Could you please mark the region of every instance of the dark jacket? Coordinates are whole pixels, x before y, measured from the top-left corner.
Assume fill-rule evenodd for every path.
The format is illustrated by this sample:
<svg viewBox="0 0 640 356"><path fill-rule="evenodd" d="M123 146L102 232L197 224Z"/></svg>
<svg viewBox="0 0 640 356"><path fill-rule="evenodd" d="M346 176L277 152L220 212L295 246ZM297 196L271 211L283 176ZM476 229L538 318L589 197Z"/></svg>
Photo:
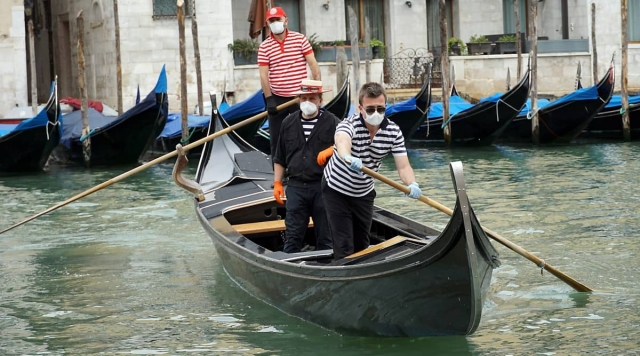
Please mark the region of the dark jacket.
<svg viewBox="0 0 640 356"><path fill-rule="evenodd" d="M310 134L308 141L305 139L301 121L301 111L294 112L286 117L282 124L276 152L273 158L275 163L277 163L288 169L289 177L289 185L301 187L312 185L319 184L323 176L324 166L317 165L317 157L320 152L334 145L334 141L335 129L340 121L336 116L329 112L321 109L319 115L318 120Z"/></svg>

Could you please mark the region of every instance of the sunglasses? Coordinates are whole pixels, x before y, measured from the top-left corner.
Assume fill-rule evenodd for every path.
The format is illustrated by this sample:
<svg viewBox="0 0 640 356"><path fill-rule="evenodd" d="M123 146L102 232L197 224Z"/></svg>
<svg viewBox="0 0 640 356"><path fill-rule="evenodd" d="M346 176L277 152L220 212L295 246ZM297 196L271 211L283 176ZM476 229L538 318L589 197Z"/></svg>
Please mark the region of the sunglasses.
<svg viewBox="0 0 640 356"><path fill-rule="evenodd" d="M321 88L314 86L303 86L305 85L301 86L301 90L302 92L319 93L321 90Z"/></svg>
<svg viewBox="0 0 640 356"><path fill-rule="evenodd" d="M370 106L364 108L366 114L370 115L375 114L373 113L377 111L380 114L384 114L386 109L384 106L378 106L376 107Z"/></svg>

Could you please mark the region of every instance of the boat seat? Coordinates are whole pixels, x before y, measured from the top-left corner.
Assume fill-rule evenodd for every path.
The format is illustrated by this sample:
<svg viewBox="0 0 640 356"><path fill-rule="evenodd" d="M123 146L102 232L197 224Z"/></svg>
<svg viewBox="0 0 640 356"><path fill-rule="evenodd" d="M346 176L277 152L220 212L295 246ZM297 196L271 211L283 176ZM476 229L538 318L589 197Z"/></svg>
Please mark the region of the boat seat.
<svg viewBox="0 0 640 356"><path fill-rule="evenodd" d="M283 231L286 229L285 224L285 220L272 220L260 222L232 225L233 228L241 234L245 235L249 235L253 234L275 232ZM313 227L313 220L310 218L308 227L311 228Z"/></svg>
<svg viewBox="0 0 640 356"><path fill-rule="evenodd" d="M326 258L331 258L333 255L333 250L321 250L315 251L309 251L294 253L287 253L280 251L271 252L264 255L267 257L289 262L294 262L302 260L310 260Z"/></svg>
<svg viewBox="0 0 640 356"><path fill-rule="evenodd" d="M402 236L397 236L375 245L372 245L361 251L354 253L339 260L334 261L330 264L335 266L352 265L364 261L368 261L373 262L380 259L386 259L393 255L405 254L422 246L429 244L429 241L420 239L416 239ZM398 253L394 253L395 249L399 249Z"/></svg>

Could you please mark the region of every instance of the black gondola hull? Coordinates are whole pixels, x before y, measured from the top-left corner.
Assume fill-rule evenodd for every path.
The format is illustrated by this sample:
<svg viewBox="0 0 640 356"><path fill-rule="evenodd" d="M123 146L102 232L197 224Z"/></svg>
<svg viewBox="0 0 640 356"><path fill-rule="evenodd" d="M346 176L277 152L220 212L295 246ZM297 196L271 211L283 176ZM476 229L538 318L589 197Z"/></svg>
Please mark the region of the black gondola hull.
<svg viewBox="0 0 640 356"><path fill-rule="evenodd" d="M607 109L609 110L599 112L596 116L590 123L586 129L581 133L580 137L590 138L618 140L624 138L623 133L622 115L620 113L620 108ZM640 139L640 105L632 105L628 110L630 122L631 139Z"/></svg>
<svg viewBox="0 0 640 356"><path fill-rule="evenodd" d="M414 136L414 134L423 124L427 118L432 99L431 82L431 68L429 68L429 75L420 90L415 96L416 102L415 108L412 110L395 113L388 115L388 119L397 124L402 132L403 136L406 140Z"/></svg>

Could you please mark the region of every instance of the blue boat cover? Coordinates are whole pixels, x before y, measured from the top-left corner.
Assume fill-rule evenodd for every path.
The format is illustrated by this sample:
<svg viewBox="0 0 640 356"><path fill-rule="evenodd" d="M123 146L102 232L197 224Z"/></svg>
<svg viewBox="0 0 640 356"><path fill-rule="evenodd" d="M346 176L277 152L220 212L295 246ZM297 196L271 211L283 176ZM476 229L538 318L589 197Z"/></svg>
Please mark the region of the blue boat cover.
<svg viewBox="0 0 640 356"><path fill-rule="evenodd" d="M45 107L40 110L37 115L29 119L24 120L18 124L0 124L0 136L3 136L12 132L16 132L39 127L45 127L48 123L48 116Z"/></svg>
<svg viewBox="0 0 640 356"><path fill-rule="evenodd" d="M96 128L105 129L110 126L115 125L155 106L156 104L156 94L166 93L167 87L167 79L164 65L163 67L154 90L149 93L145 99L118 117L108 117L93 109L89 108L89 125L90 130L89 138ZM82 115L80 110L77 110L61 117L61 121L63 125L61 132L61 138L60 143L70 149L71 140L80 139L82 135Z"/></svg>
<svg viewBox="0 0 640 356"><path fill-rule="evenodd" d="M386 110L386 116L390 116L393 114L402 112L409 111L416 109L416 99L415 97L411 97L411 98L401 102L391 105L387 105Z"/></svg>
<svg viewBox="0 0 640 356"><path fill-rule="evenodd" d="M218 109L220 113L223 113L227 111L230 107L230 105L225 101L221 103Z"/></svg>
<svg viewBox="0 0 640 356"><path fill-rule="evenodd" d="M223 118L231 125L235 124L238 119L253 116L266 110L263 94L261 89L255 93L251 96L244 100L238 103L228 107L227 111L223 111L221 107L219 110L222 115L223 113Z"/></svg>
<svg viewBox="0 0 640 356"><path fill-rule="evenodd" d="M528 114L531 110L531 100L532 99L528 98L525 105L521 111L519 112L518 116L520 116ZM537 105L539 110L540 109L552 103L550 101L546 99L538 98Z"/></svg>
<svg viewBox="0 0 640 356"><path fill-rule="evenodd" d="M474 106L474 104L469 103L459 96L450 96L449 107L449 112L450 116L454 115L460 112L470 108ZM442 102L436 102L431 105L428 115L428 120L434 119L438 119L443 117L443 109Z"/></svg>
<svg viewBox="0 0 640 356"><path fill-rule="evenodd" d="M572 101L593 100L598 98L598 92L596 85L586 88L579 89L569 94L564 96L557 100L551 103L553 105L560 104Z"/></svg>
<svg viewBox="0 0 640 356"><path fill-rule="evenodd" d="M621 98L622 99L621 95L613 95L610 100L609 102L605 107L606 109L617 108L621 108L622 104ZM635 95L637 96L629 96L628 99L630 105L633 104L639 104L640 102L640 95Z"/></svg>
<svg viewBox="0 0 640 356"><path fill-rule="evenodd" d="M504 93L500 92L498 92L490 96L483 98L480 99L479 103L486 102L497 103Z"/></svg>
<svg viewBox="0 0 640 356"><path fill-rule="evenodd" d="M164 138L173 137L181 135L182 130L181 113L172 113L167 116L167 121L163 130L157 138ZM188 114L188 126L190 129L195 128L208 127L210 119L210 116L200 116L192 114Z"/></svg>

